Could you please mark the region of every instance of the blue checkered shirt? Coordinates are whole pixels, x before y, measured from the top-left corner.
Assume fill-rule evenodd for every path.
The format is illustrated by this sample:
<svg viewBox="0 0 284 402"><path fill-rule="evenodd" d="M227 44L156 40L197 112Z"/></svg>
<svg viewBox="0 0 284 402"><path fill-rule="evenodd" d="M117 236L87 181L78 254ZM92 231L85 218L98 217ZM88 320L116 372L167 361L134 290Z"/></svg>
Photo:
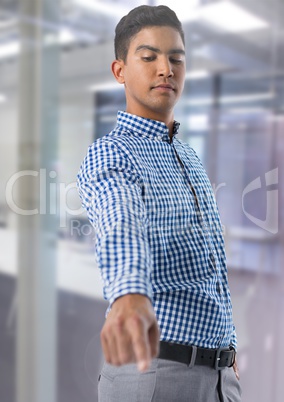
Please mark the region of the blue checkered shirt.
<svg viewBox="0 0 284 402"><path fill-rule="evenodd" d="M231 345L236 348L236 336L232 316L232 309L227 277L227 270L222 227L212 188L207 175L195 151L187 144L177 138L179 123L175 122L172 142L167 127L164 123L140 117L120 111L117 117L117 124L113 131L96 141L91 145L78 173L77 185L82 203L95 230L96 238L96 255L104 286L104 296L109 302L108 314L112 304L117 298L126 294L135 293L146 295L152 300L160 330L161 340L210 348L216 348Z"/></svg>

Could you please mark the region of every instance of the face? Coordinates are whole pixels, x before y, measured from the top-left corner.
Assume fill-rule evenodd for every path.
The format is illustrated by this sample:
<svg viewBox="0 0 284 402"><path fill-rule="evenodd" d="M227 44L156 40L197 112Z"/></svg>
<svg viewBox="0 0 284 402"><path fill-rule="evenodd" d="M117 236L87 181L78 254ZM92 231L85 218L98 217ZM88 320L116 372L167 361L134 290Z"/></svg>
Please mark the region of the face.
<svg viewBox="0 0 284 402"><path fill-rule="evenodd" d="M183 90L185 73L185 50L182 40L178 31L170 27L148 27L143 29L131 40L127 56L126 62L119 60L114 61L112 69L117 81L125 85L125 90L127 105L126 111L133 114L144 117L161 121L167 123L173 120L173 109Z"/></svg>

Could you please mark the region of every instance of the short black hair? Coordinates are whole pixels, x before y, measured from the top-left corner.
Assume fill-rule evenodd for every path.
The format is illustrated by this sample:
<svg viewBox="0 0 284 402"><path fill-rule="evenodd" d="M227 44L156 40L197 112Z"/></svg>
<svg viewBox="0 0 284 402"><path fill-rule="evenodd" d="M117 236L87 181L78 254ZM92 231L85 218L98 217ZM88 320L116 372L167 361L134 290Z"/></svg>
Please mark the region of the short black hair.
<svg viewBox="0 0 284 402"><path fill-rule="evenodd" d="M181 23L177 17L175 12L165 5L155 6L141 5L133 9L119 21L116 27L115 32L114 46L115 50L115 58L126 61L128 51L131 39L145 27L164 26L172 27L178 31L184 44L185 44L184 33Z"/></svg>

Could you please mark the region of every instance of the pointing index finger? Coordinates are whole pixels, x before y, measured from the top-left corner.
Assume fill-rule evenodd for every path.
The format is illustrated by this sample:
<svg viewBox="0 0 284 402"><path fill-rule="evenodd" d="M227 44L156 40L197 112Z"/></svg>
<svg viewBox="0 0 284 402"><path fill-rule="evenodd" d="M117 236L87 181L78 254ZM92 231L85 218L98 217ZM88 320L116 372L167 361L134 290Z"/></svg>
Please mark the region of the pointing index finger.
<svg viewBox="0 0 284 402"><path fill-rule="evenodd" d="M132 320L128 323L130 324L129 329L130 334L134 352L138 366L137 366L139 371L144 371L148 369L150 364L151 358L150 347L148 333L148 326L145 319L136 316L132 318Z"/></svg>

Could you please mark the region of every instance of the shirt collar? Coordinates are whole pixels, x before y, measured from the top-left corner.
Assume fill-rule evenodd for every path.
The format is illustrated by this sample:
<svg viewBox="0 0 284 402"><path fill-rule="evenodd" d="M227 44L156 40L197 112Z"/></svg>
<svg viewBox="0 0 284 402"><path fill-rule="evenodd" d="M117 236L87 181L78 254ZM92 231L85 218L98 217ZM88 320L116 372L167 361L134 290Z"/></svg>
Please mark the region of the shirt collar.
<svg viewBox="0 0 284 402"><path fill-rule="evenodd" d="M122 111L118 111L117 116L117 124L131 131L147 137L153 139L158 139L158 140L170 142L169 130L166 124L162 122L138 116ZM180 125L180 123L174 120L173 137L174 137L178 134L178 130Z"/></svg>

